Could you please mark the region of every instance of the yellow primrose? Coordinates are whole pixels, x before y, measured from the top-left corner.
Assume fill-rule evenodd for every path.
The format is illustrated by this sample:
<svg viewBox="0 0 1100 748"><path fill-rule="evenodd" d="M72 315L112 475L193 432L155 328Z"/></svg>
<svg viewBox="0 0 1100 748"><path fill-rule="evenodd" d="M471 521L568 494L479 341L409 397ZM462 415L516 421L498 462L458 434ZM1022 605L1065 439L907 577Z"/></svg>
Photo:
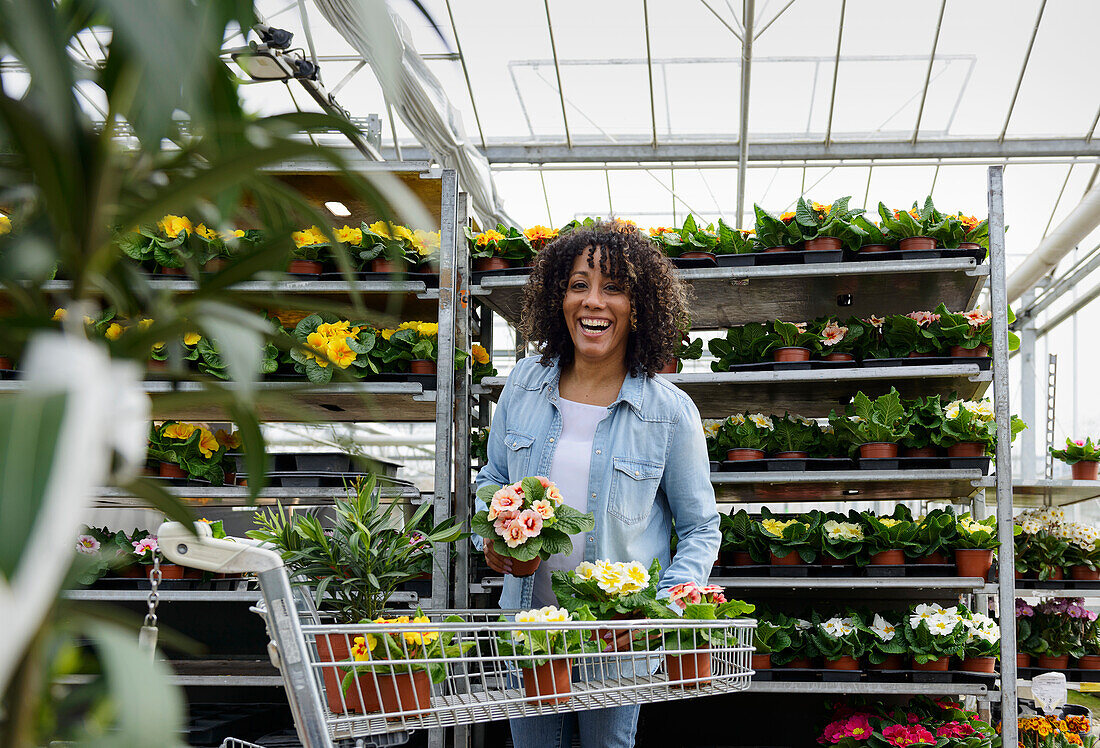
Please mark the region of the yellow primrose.
<svg viewBox="0 0 1100 748"><path fill-rule="evenodd" d="M312 245L321 244L326 242L326 238L323 232L315 225L309 229L292 233L292 239L297 247L312 246Z"/></svg>
<svg viewBox="0 0 1100 748"><path fill-rule="evenodd" d="M336 239L343 243L355 246L360 246L362 242L362 230L359 228L351 228L346 225L344 227L335 229Z"/></svg>
<svg viewBox="0 0 1100 748"><path fill-rule="evenodd" d="M423 322L417 321L407 321L399 324L397 330L403 330L408 329L417 330L422 323Z"/></svg>
<svg viewBox="0 0 1100 748"><path fill-rule="evenodd" d="M472 348L472 356L475 362L479 364L489 364L491 359L489 353L482 345L475 343Z"/></svg>
<svg viewBox="0 0 1100 748"><path fill-rule="evenodd" d="M879 518L879 522L888 528L892 528L901 523L903 521L887 517Z"/></svg>
<svg viewBox="0 0 1100 748"><path fill-rule="evenodd" d="M505 235L500 232L493 230L489 230L479 234L475 239L476 246L485 246L492 242L498 242L505 239Z"/></svg>
<svg viewBox="0 0 1100 748"><path fill-rule="evenodd" d="M384 221L377 221L369 226L370 231L384 238L388 239L393 238L390 231L391 225Z"/></svg>
<svg viewBox="0 0 1100 748"><path fill-rule="evenodd" d="M6 215L0 214L0 235L10 233L12 229L12 225L10 219Z"/></svg>
<svg viewBox="0 0 1100 748"><path fill-rule="evenodd" d="M428 337L433 337L438 335L438 323L425 323L427 322L418 324L416 330L421 336Z"/></svg>
<svg viewBox="0 0 1100 748"><path fill-rule="evenodd" d="M232 233L232 237L239 238L244 237L246 234L245 230L236 229Z"/></svg>
<svg viewBox="0 0 1100 748"><path fill-rule="evenodd" d="M221 445L218 442L214 434L204 427L200 427L200 438L198 442L198 447L202 455L207 459L211 458L213 454L219 450Z"/></svg>
<svg viewBox="0 0 1100 748"><path fill-rule="evenodd" d="M66 318L67 314L67 310L63 308L57 308L52 317L52 321L62 321Z"/></svg>
<svg viewBox="0 0 1100 748"><path fill-rule="evenodd" d="M357 354L350 347L344 338L340 338L330 342L327 348L327 354L334 364L343 369L345 369L355 361Z"/></svg>
<svg viewBox="0 0 1100 748"><path fill-rule="evenodd" d="M440 232L431 232L418 229L413 232L418 241L428 250L438 249L441 244L441 237Z"/></svg>
<svg viewBox="0 0 1100 748"><path fill-rule="evenodd" d="M192 225L188 217L170 215L166 215L158 222L158 226L163 233L167 236L173 238L177 237L181 233L192 232Z"/></svg>
<svg viewBox="0 0 1100 748"><path fill-rule="evenodd" d="M169 438L183 440L187 440L194 432L196 427L189 423L174 423L163 428L162 436Z"/></svg>
<svg viewBox="0 0 1100 748"><path fill-rule="evenodd" d="M385 328L379 331L381 336L384 340L388 341L396 331L395 329Z"/></svg>
<svg viewBox="0 0 1100 748"><path fill-rule="evenodd" d="M214 434L216 440L228 449L238 449L241 445L241 440L238 432L230 433L222 429L217 429Z"/></svg>
<svg viewBox="0 0 1100 748"><path fill-rule="evenodd" d="M414 233L404 226L400 225L395 225L392 227L393 231L393 238L411 242L415 242L415 237Z"/></svg>
<svg viewBox="0 0 1100 748"><path fill-rule="evenodd" d="M111 323L106 330L104 334L106 339L114 341L120 337L124 329L119 323Z"/></svg>
<svg viewBox="0 0 1100 748"><path fill-rule="evenodd" d="M368 653L373 651L377 645L377 637L367 633L365 637L361 636L354 639L351 651L353 658L357 661L364 661L370 659Z"/></svg>
<svg viewBox="0 0 1100 748"><path fill-rule="evenodd" d="M188 346L193 346L197 344L201 339L201 335L194 332L184 333L183 340L184 344Z"/></svg>
<svg viewBox="0 0 1100 748"><path fill-rule="evenodd" d="M219 235L214 231L206 227L205 224L200 223L195 229L195 232L205 239L212 241L218 239Z"/></svg>
<svg viewBox="0 0 1100 748"><path fill-rule="evenodd" d="M794 525L799 525L803 524L796 520L791 520L783 521L769 518L762 521L761 525L766 532L776 537L782 537L785 529L789 526Z"/></svg>

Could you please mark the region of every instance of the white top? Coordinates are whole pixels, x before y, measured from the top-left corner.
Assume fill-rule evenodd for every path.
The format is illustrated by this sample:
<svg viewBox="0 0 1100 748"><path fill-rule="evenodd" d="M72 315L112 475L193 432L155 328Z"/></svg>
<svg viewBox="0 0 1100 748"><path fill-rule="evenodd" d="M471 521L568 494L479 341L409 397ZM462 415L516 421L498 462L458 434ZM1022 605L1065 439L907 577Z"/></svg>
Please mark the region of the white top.
<svg viewBox="0 0 1100 748"><path fill-rule="evenodd" d="M548 478L559 487L564 503L582 512L588 512L588 485L594 437L598 424L609 414L606 406L595 406L559 398L558 403L562 418L562 431L557 440ZM573 570L584 559L583 532L572 536L573 552L567 555L563 554L555 555L543 561L534 574L533 607L540 607L558 604L551 588L551 572L557 570Z"/></svg>

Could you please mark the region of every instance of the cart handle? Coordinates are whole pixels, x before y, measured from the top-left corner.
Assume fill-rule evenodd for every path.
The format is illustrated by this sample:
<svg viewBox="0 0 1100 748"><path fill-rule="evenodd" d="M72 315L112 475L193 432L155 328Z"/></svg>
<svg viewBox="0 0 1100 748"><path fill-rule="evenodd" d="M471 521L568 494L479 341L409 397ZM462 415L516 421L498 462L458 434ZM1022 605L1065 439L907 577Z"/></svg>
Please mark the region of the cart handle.
<svg viewBox="0 0 1100 748"><path fill-rule="evenodd" d="M204 522L194 522L194 531L189 531L183 524L176 522L165 522L160 526L157 535L159 549L168 560L174 563L211 572L232 574L255 573L283 568L282 558L274 551L254 545L255 541L242 538L227 539L213 538L210 527Z"/></svg>

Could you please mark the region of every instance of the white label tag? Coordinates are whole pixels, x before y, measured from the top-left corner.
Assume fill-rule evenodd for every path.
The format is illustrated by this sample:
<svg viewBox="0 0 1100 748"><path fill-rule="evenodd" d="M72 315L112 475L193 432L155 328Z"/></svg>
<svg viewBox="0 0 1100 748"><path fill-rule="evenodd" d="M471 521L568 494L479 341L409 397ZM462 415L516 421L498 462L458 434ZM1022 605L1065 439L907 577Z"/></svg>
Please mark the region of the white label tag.
<svg viewBox="0 0 1100 748"><path fill-rule="evenodd" d="M1058 672L1050 672L1035 676L1032 680L1032 694L1037 708L1045 714L1049 715L1066 703L1067 695L1066 679L1064 673Z"/></svg>

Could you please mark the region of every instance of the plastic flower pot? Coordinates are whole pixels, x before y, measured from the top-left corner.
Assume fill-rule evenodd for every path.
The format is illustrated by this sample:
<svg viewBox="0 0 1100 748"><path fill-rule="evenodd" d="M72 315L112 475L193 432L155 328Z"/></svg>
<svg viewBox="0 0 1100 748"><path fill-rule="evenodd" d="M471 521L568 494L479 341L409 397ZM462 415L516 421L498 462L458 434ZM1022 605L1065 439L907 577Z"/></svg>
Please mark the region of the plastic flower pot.
<svg viewBox="0 0 1100 748"><path fill-rule="evenodd" d="M400 271L398 264L394 261L383 258L377 258L371 261L371 272L384 273L388 273L392 274Z"/></svg>
<svg viewBox="0 0 1100 748"><path fill-rule="evenodd" d="M899 249L902 251L927 250L932 250L936 249L937 243L935 239L927 236L918 236L899 240Z"/></svg>
<svg viewBox="0 0 1100 748"><path fill-rule="evenodd" d="M373 689L369 689L361 682L358 689L350 687L345 698L341 693L341 684L344 674L339 668L329 667L321 667L324 694L329 710L334 713L339 714L346 712L345 703L350 709L353 699L358 700L367 696L368 689L373 695ZM351 660L349 646L352 637L341 634L316 634L316 645L320 663L330 663ZM378 711L376 706L369 711ZM368 711L365 707L361 711ZM360 681L367 680L361 677Z"/></svg>
<svg viewBox="0 0 1100 748"><path fill-rule="evenodd" d="M1081 461L1071 465L1071 475L1074 480L1098 480L1098 468L1100 468L1100 463L1093 461Z"/></svg>
<svg viewBox="0 0 1100 748"><path fill-rule="evenodd" d="M809 361L811 356L811 351L807 348L794 346L792 347L780 347L775 349L773 356L775 362L796 362Z"/></svg>
<svg viewBox="0 0 1100 748"><path fill-rule="evenodd" d="M854 361L855 359L854 355L849 353L830 353L823 356L823 360L828 361Z"/></svg>
<svg viewBox="0 0 1100 748"><path fill-rule="evenodd" d="M166 462L160 462L158 468L158 476L166 478L180 478L185 479L189 476L181 467L175 464Z"/></svg>
<svg viewBox="0 0 1100 748"><path fill-rule="evenodd" d="M749 551L733 551L731 555L732 557L732 565L737 566L743 566L754 565L754 562Z"/></svg>
<svg viewBox="0 0 1100 748"><path fill-rule="evenodd" d="M168 364L166 360L147 359L146 368L148 372L162 372L167 370Z"/></svg>
<svg viewBox="0 0 1100 748"><path fill-rule="evenodd" d="M765 253L770 253L785 252L790 251L794 248L791 247L781 246L779 247L769 247L762 250Z"/></svg>
<svg viewBox="0 0 1100 748"><path fill-rule="evenodd" d="M851 656L843 656L837 659L825 659L824 664L826 669L833 670L846 670L851 671L861 669L858 660Z"/></svg>
<svg viewBox="0 0 1100 748"><path fill-rule="evenodd" d="M961 669L966 672L989 673L995 673L996 658L992 656L978 656L976 657L969 657L962 660Z"/></svg>
<svg viewBox="0 0 1100 748"><path fill-rule="evenodd" d="M1100 569L1096 568L1091 568L1085 565L1075 565L1070 568L1070 578L1076 580L1084 580L1093 581L1100 580Z"/></svg>
<svg viewBox="0 0 1100 748"><path fill-rule="evenodd" d="M1080 669L1093 670L1100 670L1100 655L1083 655L1077 659L1079 660L1077 664Z"/></svg>
<svg viewBox="0 0 1100 748"><path fill-rule="evenodd" d="M727 461L740 461L762 459L764 456L764 451L758 449L736 448L727 451Z"/></svg>
<svg viewBox="0 0 1100 748"><path fill-rule="evenodd" d="M122 568L117 571L117 576L124 578L133 578L142 579L147 578L146 567L140 564L132 564Z"/></svg>
<svg viewBox="0 0 1100 748"><path fill-rule="evenodd" d="M159 275L180 276L186 275L186 272L184 268L177 268L158 266L157 270Z"/></svg>
<svg viewBox="0 0 1100 748"><path fill-rule="evenodd" d="M772 668L771 657L771 653L767 654L751 654L751 666L753 670L769 670Z"/></svg>
<svg viewBox="0 0 1100 748"><path fill-rule="evenodd" d="M967 348L960 346L951 346L949 349L949 355L952 357L989 357L989 347L983 343L973 348Z"/></svg>
<svg viewBox="0 0 1100 748"><path fill-rule="evenodd" d="M322 274L323 266L322 262L314 260L291 260L288 265L287 272L293 274L318 275Z"/></svg>
<svg viewBox="0 0 1100 748"><path fill-rule="evenodd" d="M1055 566L1053 567L1049 567L1051 571L1048 577L1048 581L1058 581L1064 579L1064 571L1063 567L1059 566Z"/></svg>
<svg viewBox="0 0 1100 748"><path fill-rule="evenodd" d="M907 356L907 358L930 358L935 357L936 354L929 352L910 352Z"/></svg>
<svg viewBox="0 0 1100 748"><path fill-rule="evenodd" d="M957 249L961 249L974 250L981 249L981 245L975 242L960 242Z"/></svg>
<svg viewBox="0 0 1100 748"><path fill-rule="evenodd" d="M947 456L952 457L969 458L984 457L986 448L985 443L979 442L960 442L947 448Z"/></svg>
<svg viewBox="0 0 1100 748"><path fill-rule="evenodd" d="M527 577L533 575L538 568L541 562L541 557L537 556L529 561L520 561L516 559L512 558L512 575L516 577Z"/></svg>
<svg viewBox="0 0 1100 748"><path fill-rule="evenodd" d="M883 662L879 664L870 664L868 669L875 670L901 670L905 664L901 654L889 654Z"/></svg>
<svg viewBox="0 0 1100 748"><path fill-rule="evenodd" d="M772 552L770 555L770 561L772 565L786 566L787 565L799 565L803 563L799 553L792 551L784 556L778 556Z"/></svg>
<svg viewBox="0 0 1100 748"><path fill-rule="evenodd" d="M410 363L410 373L420 375L435 375L437 372L437 366L435 361L427 360L412 360Z"/></svg>
<svg viewBox="0 0 1100 748"><path fill-rule="evenodd" d="M676 374L678 367L678 360L674 358L674 359L664 366L663 368L659 369L657 373L664 374Z"/></svg>
<svg viewBox="0 0 1100 748"><path fill-rule="evenodd" d="M600 641L606 643L612 643L624 629L602 628L596 628L590 635L590 639L594 641ZM634 614L628 614L616 613L608 620L628 620L634 617Z"/></svg>
<svg viewBox="0 0 1100 748"><path fill-rule="evenodd" d="M925 671L944 672L949 669L950 657L939 657L922 664L914 658L912 662L912 670Z"/></svg>
<svg viewBox="0 0 1100 748"><path fill-rule="evenodd" d="M690 251L681 253L679 257L683 259L715 259L716 257L713 253L701 251Z"/></svg>
<svg viewBox="0 0 1100 748"><path fill-rule="evenodd" d="M678 656L666 656L666 664L670 685L675 688L697 688L706 684L712 677L712 670L711 657L709 650L694 653ZM708 650L710 644L703 644L696 647L701 650Z"/></svg>
<svg viewBox="0 0 1100 748"><path fill-rule="evenodd" d="M930 447L914 448L907 447L902 449L901 456L906 457L929 458L938 456L936 447Z"/></svg>
<svg viewBox="0 0 1100 748"><path fill-rule="evenodd" d="M533 668L521 668L525 693L528 697L537 698L535 703L550 704L563 704L569 701L571 690L571 661L567 659L554 659Z"/></svg>
<svg viewBox="0 0 1100 748"><path fill-rule="evenodd" d="M896 443L874 442L859 445L859 449L860 457L864 459L885 458L896 458L898 455L898 446Z"/></svg>
<svg viewBox="0 0 1100 748"><path fill-rule="evenodd" d="M873 554L870 558L870 565L903 565L905 561L903 550L897 549L892 549Z"/></svg>
<svg viewBox="0 0 1100 748"><path fill-rule="evenodd" d="M842 243L839 238L831 237L820 237L804 241L804 249L807 251L833 251L842 249Z"/></svg>
<svg viewBox="0 0 1100 748"><path fill-rule="evenodd" d="M1069 654L1057 656L1049 655L1039 655L1037 659L1037 667L1050 670L1063 670L1068 668Z"/></svg>
<svg viewBox="0 0 1100 748"><path fill-rule="evenodd" d="M808 457L808 453L805 451L785 451L781 452L777 452L774 456L780 459L803 459Z"/></svg>
<svg viewBox="0 0 1100 748"><path fill-rule="evenodd" d="M379 712L381 708L379 697L379 687L374 673L370 672L357 676L352 684L350 684L343 698L349 712L368 714ZM337 669L336 688L340 688L341 679L344 675L343 671ZM326 697L328 694L328 682L326 679L325 683ZM340 713L333 709L334 713ZM329 703L331 710L331 701Z"/></svg>
<svg viewBox="0 0 1100 748"><path fill-rule="evenodd" d="M786 668L799 669L808 669L812 668L812 662L810 658L803 657L792 660L786 664Z"/></svg>
<svg viewBox="0 0 1100 748"><path fill-rule="evenodd" d="M889 251L889 246L885 244L868 244L860 247L859 252L862 253L871 253Z"/></svg>
<svg viewBox="0 0 1100 748"><path fill-rule="evenodd" d="M213 258L204 263L201 271L208 273L213 273L221 271L228 266L228 260L221 258Z"/></svg>
<svg viewBox="0 0 1100 748"><path fill-rule="evenodd" d="M14 368L12 362L10 358L5 356L0 356L0 370L11 370Z"/></svg>
<svg viewBox="0 0 1100 748"><path fill-rule="evenodd" d="M431 704L431 683L427 670L417 670L412 672L401 672L393 674L377 674L376 679L382 713L387 714L430 709ZM391 719L403 719L401 716Z"/></svg>
<svg viewBox="0 0 1100 748"><path fill-rule="evenodd" d="M500 270L510 268L512 263L507 259L500 257L491 257L487 258L478 258L474 260L473 267L474 271Z"/></svg>
<svg viewBox="0 0 1100 748"><path fill-rule="evenodd" d="M166 563L160 563L160 570L162 579L169 579L176 580L185 578L186 568L176 564ZM149 576L152 574L153 566L149 564L146 568L146 575Z"/></svg>
<svg viewBox="0 0 1100 748"><path fill-rule="evenodd" d="M939 564L943 565L948 563L946 556L941 552L938 551L931 554L918 558L916 562L919 564Z"/></svg>
<svg viewBox="0 0 1100 748"><path fill-rule="evenodd" d="M1017 668L1031 667L1032 657L1029 653L1018 652L1016 656L1017 664Z"/></svg>
<svg viewBox="0 0 1100 748"><path fill-rule="evenodd" d="M957 570L956 575L960 577L972 577L985 578L991 568L993 552L992 550L969 549L955 549L955 557Z"/></svg>

